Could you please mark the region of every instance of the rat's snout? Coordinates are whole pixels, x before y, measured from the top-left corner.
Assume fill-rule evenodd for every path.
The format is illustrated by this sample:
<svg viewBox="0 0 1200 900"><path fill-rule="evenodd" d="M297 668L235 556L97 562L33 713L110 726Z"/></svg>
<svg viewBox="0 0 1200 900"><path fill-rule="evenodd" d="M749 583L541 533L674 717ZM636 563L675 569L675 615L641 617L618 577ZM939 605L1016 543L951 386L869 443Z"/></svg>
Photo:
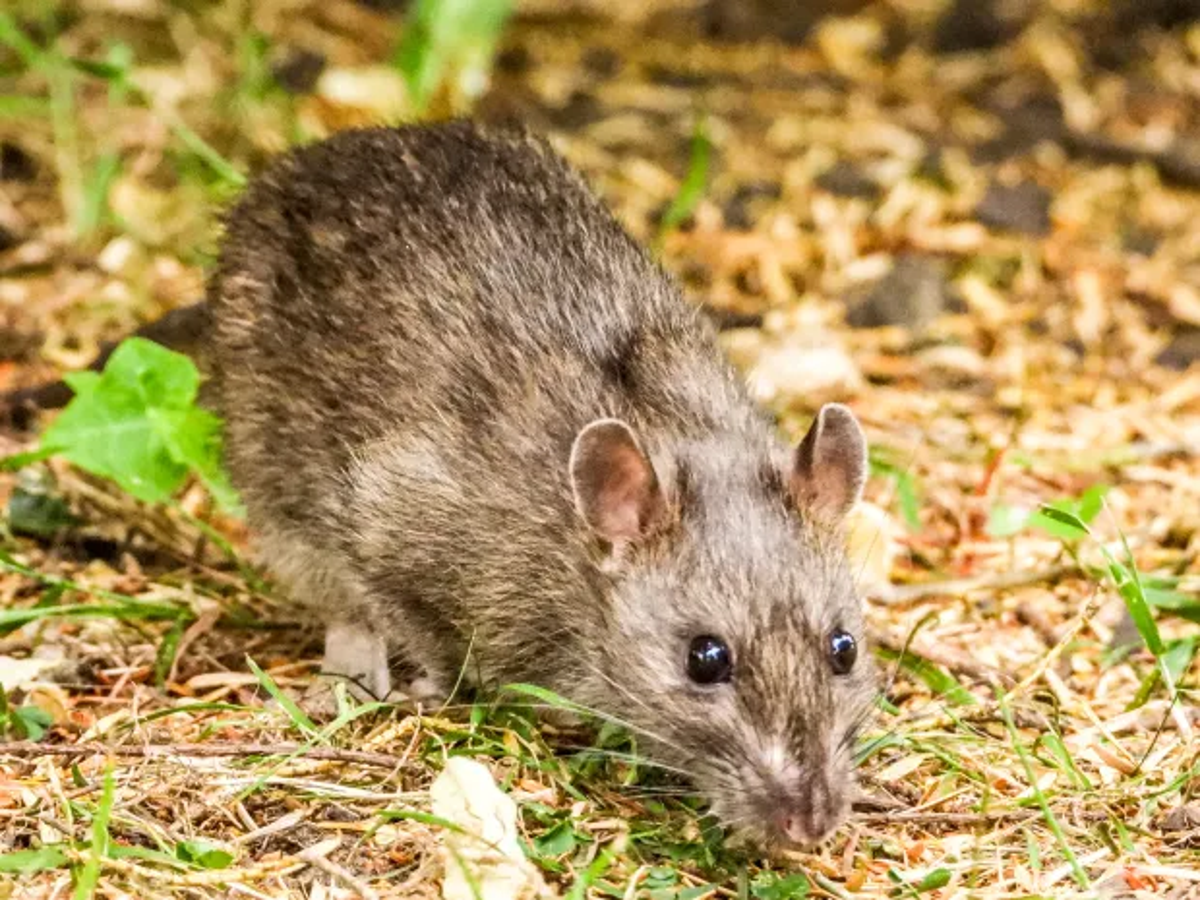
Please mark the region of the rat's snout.
<svg viewBox="0 0 1200 900"><path fill-rule="evenodd" d="M845 813L844 802L840 795L836 795L824 779L808 777L803 779L794 790L784 795L771 823L781 839L793 845L810 846L820 843L832 833L841 823Z"/></svg>

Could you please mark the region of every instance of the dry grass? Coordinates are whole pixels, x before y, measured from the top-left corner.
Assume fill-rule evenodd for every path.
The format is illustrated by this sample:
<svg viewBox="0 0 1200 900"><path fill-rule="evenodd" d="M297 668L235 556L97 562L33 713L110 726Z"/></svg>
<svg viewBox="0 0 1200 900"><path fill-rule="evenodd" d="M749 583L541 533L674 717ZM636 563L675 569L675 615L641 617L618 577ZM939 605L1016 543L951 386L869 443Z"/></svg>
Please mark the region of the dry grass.
<svg viewBox="0 0 1200 900"><path fill-rule="evenodd" d="M622 760L625 737L553 733L510 706L484 704L421 716L362 707L319 729L270 701L271 690L303 686L315 670L314 645L244 562L252 545L237 524L211 515L199 490L165 510L143 508L54 461L42 474L81 522L52 538L6 537L0 562L0 680L24 659L55 660L28 691L7 684L11 709L40 707L53 722L41 743L23 742L13 712L0 758L0 872L42 847L42 871L0 874L0 897L392 897L437 894L437 826L426 819L428 786L448 753L484 757L517 802L535 858L564 895L653 898L843 896L1200 896L1200 717L1195 706L1197 626L1176 614L1157 615L1178 692L1172 699L1146 649L1118 652L1125 604L1102 575L1101 545L1172 591L1194 617L1200 574L1200 368L1164 369L1162 349L1200 324L1200 197L1147 155L1134 163L1086 158L1062 131L1034 144L1005 128L1025 114L995 115L995 105L1058 98L1069 126L1128 143L1199 134L1200 31L1143 34L1117 68L1095 65L1076 3L1045 7L1019 38L987 54L939 59L916 47L889 56L882 9L824 30L804 49L664 40L621 26L518 22L482 114L523 116L547 128L646 242L688 169L695 109L706 108L713 151L708 191L660 250L699 301L763 323L726 332L728 349L791 434L824 399L850 401L880 452L868 497L888 515L867 525L877 558L863 573L888 682L876 727L863 744L864 797L854 821L819 853L770 862L724 844L678 785ZM384 67L393 36L384 17L345 0L216 4L191 12L154 0L63 4L40 22L45 45L92 61L127 46L138 92L115 91L103 78L28 67L0 49L0 236L0 312L7 326L0 380L13 387L86 362L98 344L197 296L214 246L217 212L245 173L288 143L388 114L398 76ZM1094 483L1112 486L1089 540L1066 541L1033 528L1001 529L1041 502L1078 497ZM300 47L328 58L317 88L288 95L269 76L273 68L296 77ZM867 303L895 307L907 328L849 328ZM1005 229L1017 201L988 191L1034 181L1046 190ZM31 471L0 475L0 494L29 496ZM929 3L888 6L917 24ZM197 516L231 543L224 549L197 526ZM26 449L14 435L1 435L0 453Z"/></svg>

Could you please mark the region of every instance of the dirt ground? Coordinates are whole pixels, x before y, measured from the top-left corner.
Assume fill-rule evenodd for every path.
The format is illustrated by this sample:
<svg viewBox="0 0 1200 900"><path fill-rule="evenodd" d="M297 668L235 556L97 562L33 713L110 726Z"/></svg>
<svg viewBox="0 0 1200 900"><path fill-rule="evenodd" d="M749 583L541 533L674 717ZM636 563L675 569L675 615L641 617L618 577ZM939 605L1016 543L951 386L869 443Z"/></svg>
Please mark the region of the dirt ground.
<svg viewBox="0 0 1200 900"><path fill-rule="evenodd" d="M773 40L785 2L748 1L731 14L729 4L527 4L506 33L477 116L544 130L722 328L725 347L786 435L799 437L822 401L847 402L862 419L873 448L868 498L853 535L884 681L879 716L862 742L862 794L852 821L820 851L771 859L728 844L683 787L625 759L623 737L539 728L517 709L486 703L427 715L368 707L316 733L269 695L310 681L320 648L253 566L253 538L193 486L173 506L150 507L57 460L0 473L0 684L0 898L398 897L439 895L441 826L429 816L428 786L451 754L483 759L518 804L528 851L554 891L572 898L1016 897L1041 896L1200 897L1200 715L1196 703L1200 601L1200 25L1187 3L1107 4L1074 0L965 6L921 0L845 4L789 44ZM219 239L219 213L263 161L293 142L407 114L404 80L390 64L401 21L386 5L334 0L192 3L139 0L18 3L0 16L0 389L27 386L89 362L100 345L199 297ZM1031 513L1049 502L1090 521L1088 536ZM36 433L0 430L0 456L30 450ZM1130 618L1129 607L1154 610L1156 655Z"/></svg>

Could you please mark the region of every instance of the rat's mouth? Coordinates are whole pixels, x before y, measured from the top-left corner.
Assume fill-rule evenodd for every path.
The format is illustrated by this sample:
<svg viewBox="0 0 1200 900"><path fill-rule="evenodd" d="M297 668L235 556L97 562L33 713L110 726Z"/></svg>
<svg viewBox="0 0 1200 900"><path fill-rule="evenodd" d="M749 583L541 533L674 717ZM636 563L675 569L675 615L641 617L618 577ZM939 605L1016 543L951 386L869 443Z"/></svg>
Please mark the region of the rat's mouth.
<svg viewBox="0 0 1200 900"><path fill-rule="evenodd" d="M776 843L784 847L805 850L814 849L833 835L843 818L839 815L835 818L818 818L809 810L778 813L768 825Z"/></svg>
<svg viewBox="0 0 1200 900"><path fill-rule="evenodd" d="M748 843L768 852L812 850L827 841L848 818L851 810L850 798L853 794L854 772L833 766L814 776L811 767L806 771L797 766L797 774L784 781L774 774L768 775L760 771L747 771L736 787L724 779L710 781L696 772L692 781L710 801L710 814L726 828L728 838L739 844Z"/></svg>
<svg viewBox="0 0 1200 900"><path fill-rule="evenodd" d="M764 800L762 807L764 813L762 827L773 843L785 848L800 849L812 849L830 838L847 817L849 806L844 792L832 788L828 780L816 778L803 781L791 790L777 790Z"/></svg>

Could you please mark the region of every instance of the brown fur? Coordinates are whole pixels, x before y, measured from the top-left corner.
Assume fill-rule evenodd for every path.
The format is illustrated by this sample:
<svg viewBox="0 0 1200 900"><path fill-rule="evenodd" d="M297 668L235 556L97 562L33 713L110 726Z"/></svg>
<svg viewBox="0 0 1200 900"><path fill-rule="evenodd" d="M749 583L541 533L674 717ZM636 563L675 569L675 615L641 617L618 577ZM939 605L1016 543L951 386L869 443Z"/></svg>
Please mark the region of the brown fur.
<svg viewBox="0 0 1200 900"><path fill-rule="evenodd" d="M853 733L870 707L873 683L865 649L851 675L833 676L826 653L829 631L843 627L863 643L862 614L835 525L842 509L858 495L864 461L860 431L844 408L829 408L818 446L798 455L781 446L719 353L710 327L561 160L539 140L455 124L346 132L278 159L230 214L220 266L210 286L214 383L227 423L228 460L269 563L294 596L330 622L330 666L356 664L373 691L389 690L377 661L398 652L423 671L423 691L441 697L461 672L479 687L533 681L633 726L660 762L691 774L727 821L770 837L822 838L847 810ZM654 514L654 529L610 541L587 527L568 462L581 429L602 417L626 422L638 443L606 471L624 473L630 484L594 498L599 505L631 496ZM697 686L685 674L688 642L699 633L721 636L733 650L735 676L729 685ZM580 464L621 437L615 429ZM636 459L654 469L643 479Z"/></svg>

